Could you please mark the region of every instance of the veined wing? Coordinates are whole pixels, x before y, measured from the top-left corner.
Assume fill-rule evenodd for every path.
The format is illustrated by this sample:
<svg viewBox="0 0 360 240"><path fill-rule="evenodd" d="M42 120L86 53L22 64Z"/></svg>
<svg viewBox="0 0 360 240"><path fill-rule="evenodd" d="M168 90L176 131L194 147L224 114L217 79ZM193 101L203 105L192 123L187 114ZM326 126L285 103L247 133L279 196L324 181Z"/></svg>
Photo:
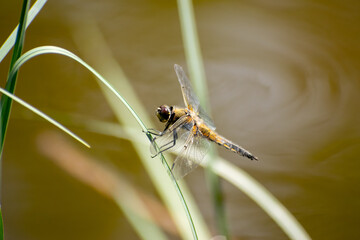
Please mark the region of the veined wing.
<svg viewBox="0 0 360 240"><path fill-rule="evenodd" d="M173 124L166 130L170 132L172 131L179 128L179 127L184 126L190 131L191 127L194 125L194 121L193 120L190 116L186 114L181 117ZM189 126L190 125L192 126Z"/></svg>
<svg viewBox="0 0 360 240"><path fill-rule="evenodd" d="M212 119L205 111L200 105L199 107L198 114L200 117L204 122L211 130L215 130L216 128L216 127Z"/></svg>
<svg viewBox="0 0 360 240"><path fill-rule="evenodd" d="M172 171L174 175L177 180L183 177L196 168L201 162L208 151L210 143L207 139L203 138L201 135L197 135L189 134L185 142L179 150L180 151L172 166Z"/></svg>
<svg viewBox="0 0 360 240"><path fill-rule="evenodd" d="M203 109L200 105L199 99L193 90L193 89L189 80L181 66L180 66L176 64L175 63L174 68L178 78L178 80L181 86L181 89L184 101L185 104L188 109L198 114L204 121L212 130L215 130L215 126L211 118Z"/></svg>
<svg viewBox="0 0 360 240"><path fill-rule="evenodd" d="M181 86L182 95L183 95L184 102L188 109L192 111L197 112L200 105L200 103L197 97L192 88L190 81L187 77L181 66L180 66L176 64L175 63L174 68L177 76Z"/></svg>

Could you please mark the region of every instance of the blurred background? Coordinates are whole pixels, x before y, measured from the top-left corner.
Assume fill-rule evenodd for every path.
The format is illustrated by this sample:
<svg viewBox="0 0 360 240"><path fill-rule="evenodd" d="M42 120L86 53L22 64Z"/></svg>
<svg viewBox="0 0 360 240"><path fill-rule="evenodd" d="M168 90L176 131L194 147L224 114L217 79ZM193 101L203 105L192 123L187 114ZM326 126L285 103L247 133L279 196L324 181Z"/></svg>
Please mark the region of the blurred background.
<svg viewBox="0 0 360 240"><path fill-rule="evenodd" d="M359 121L360 85L360 3L356 1L318 1L298 0L290 1L236 0L210 1L194 1L194 8L209 90L212 113L218 132L247 149L259 157L260 161L253 162L219 148L220 155L248 172L280 200L305 228L313 239L360 239L359 171L360 137ZM112 200L79 181L61 168L44 153L44 132L53 131L60 133L56 128L14 103L5 143L3 162L2 206L6 239L138 239L137 235ZM174 62L186 67L176 1L63 0L49 1L27 30L24 51L43 45L53 45L65 48L84 58L74 37L79 35L84 23L90 20L98 25L114 57L121 66L151 118L156 122L155 110L160 104L183 105L180 88L173 69ZM88 150L65 135L64 140L80 151L116 169L129 182L156 199L157 195L132 146L126 140L86 131L78 124L66 122L66 115L77 116L84 121L95 120L117 123L113 113L93 77L80 65L62 56L46 55L34 59L21 67L15 94L57 119L90 143L92 148ZM279 227L250 199L227 182L223 182L228 221L233 239L288 239ZM203 168L199 168L185 178L210 228L216 234L212 204L205 180ZM18 22L22 1L5 1L0 8L0 43L4 42ZM10 60L9 55L0 65L0 84L4 87ZM139 127L137 135L145 138ZM162 129L162 124L155 124L155 128Z"/></svg>

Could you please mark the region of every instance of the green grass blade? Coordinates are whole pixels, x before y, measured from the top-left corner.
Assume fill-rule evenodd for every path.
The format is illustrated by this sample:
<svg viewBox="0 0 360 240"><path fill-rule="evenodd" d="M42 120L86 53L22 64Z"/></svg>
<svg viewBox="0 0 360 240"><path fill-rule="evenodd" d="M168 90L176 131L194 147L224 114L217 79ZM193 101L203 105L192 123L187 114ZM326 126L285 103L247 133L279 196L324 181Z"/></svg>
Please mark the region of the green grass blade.
<svg viewBox="0 0 360 240"><path fill-rule="evenodd" d="M0 62L2 62L2 61L9 52L13 46L14 46L18 30L19 26L17 26L12 32L7 39L3 44L0 49ZM25 28L27 28L43 7L47 1L48 0L37 0L30 9L28 13L28 15Z"/></svg>
<svg viewBox="0 0 360 240"><path fill-rule="evenodd" d="M99 81L103 84L119 99L120 99L141 127L143 131L148 131L144 124L132 108L122 96L116 91L114 87L110 84L95 70L89 65L80 58L71 52L65 49L59 47L53 46L42 46L29 50L28 52L24 53L22 57L15 64L12 72L10 72L10 75L15 74L15 71L21 67L25 62L34 57L44 54L58 54L66 56L76 61L82 65L95 75Z"/></svg>
<svg viewBox="0 0 360 240"><path fill-rule="evenodd" d="M4 94L10 98L28 109L54 125L59 128L66 133L84 145L90 148L90 145L79 137L73 133L68 129L50 117L24 101L12 94L8 92L4 89L0 88L0 92Z"/></svg>
<svg viewBox="0 0 360 240"><path fill-rule="evenodd" d="M185 53L188 64L190 78L193 83L194 89L197 94L202 105L207 112L210 113L210 108L207 89L206 79L198 36L196 28L196 25L193 8L191 0L178 0L178 7L182 33ZM215 173L214 175L212 164L217 153L214 147L212 145L209 155L210 159L206 173L207 181L213 200L217 226L219 233L223 235L228 239L230 239L227 221L226 218L224 202L219 178Z"/></svg>

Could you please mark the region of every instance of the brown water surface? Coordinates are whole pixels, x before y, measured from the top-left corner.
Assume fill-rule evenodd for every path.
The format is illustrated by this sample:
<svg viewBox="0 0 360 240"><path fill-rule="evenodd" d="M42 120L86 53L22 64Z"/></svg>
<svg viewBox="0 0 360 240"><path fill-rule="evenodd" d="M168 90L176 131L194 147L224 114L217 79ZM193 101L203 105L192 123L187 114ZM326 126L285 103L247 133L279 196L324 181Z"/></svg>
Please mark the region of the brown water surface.
<svg viewBox="0 0 360 240"><path fill-rule="evenodd" d="M214 120L220 133L250 150L260 158L260 162L252 162L221 149L219 154L247 171L270 190L294 215L314 239L360 239L360 207L360 131L359 127L360 83L360 3L356 1L265 1L259 0L229 1L194 1L195 11L207 78ZM6 239L137 239L136 235L114 203L65 173L40 153L36 144L38 134L53 128L15 103L7 134L3 162L2 204ZM98 24L108 44L151 116L159 104L181 104L182 98L173 68L174 62L186 66L176 5L176 1L97 1L49 1L27 31L25 50L42 45L57 45L79 54L73 38L74 33L81 23L90 19ZM116 121L93 77L78 64L61 56L40 56L25 64L19 75L16 94L47 113L66 112L106 121ZM233 239L287 239L280 229L258 206L228 183L224 182L228 217ZM88 132L72 127L74 131L90 142L93 148L88 150L78 147L95 158L112 163L133 183L150 193L155 193L131 146L127 141ZM214 231L212 207L201 168L186 178L210 226ZM0 10L0 42L4 41L17 23L22 1L5 1ZM9 55L0 65L0 84L4 87L9 61Z"/></svg>

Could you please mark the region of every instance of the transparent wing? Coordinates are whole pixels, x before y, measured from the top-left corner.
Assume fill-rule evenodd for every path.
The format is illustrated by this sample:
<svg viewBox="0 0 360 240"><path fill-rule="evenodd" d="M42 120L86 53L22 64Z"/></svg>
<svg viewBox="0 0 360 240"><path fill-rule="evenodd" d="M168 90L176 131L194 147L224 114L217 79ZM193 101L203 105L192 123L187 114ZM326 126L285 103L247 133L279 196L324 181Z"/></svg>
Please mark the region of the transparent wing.
<svg viewBox="0 0 360 240"><path fill-rule="evenodd" d="M200 117L210 129L215 130L216 128L216 127L212 119L205 111L201 106L199 106L198 113L198 114Z"/></svg>
<svg viewBox="0 0 360 240"><path fill-rule="evenodd" d="M184 144L180 150L178 157L175 160L172 169L173 174L177 180L180 179L196 168L201 162L208 151L210 143L207 139L203 138L201 135L197 135L189 134Z"/></svg>
<svg viewBox="0 0 360 240"><path fill-rule="evenodd" d="M200 105L200 103L196 95L193 90L190 82L186 75L181 66L175 64L174 67L177 77L181 86L182 93L185 104L189 110L193 110L191 111L197 112Z"/></svg>
<svg viewBox="0 0 360 240"><path fill-rule="evenodd" d="M203 109L200 105L200 103L197 96L193 90L193 89L189 80L181 66L180 66L176 64L175 63L174 68L180 84L185 105L186 105L189 110L193 111L199 115L209 127L213 130L216 128L211 118Z"/></svg>
<svg viewBox="0 0 360 240"><path fill-rule="evenodd" d="M173 130L183 126L186 127L190 131L192 127L194 124L194 120L188 115L184 115L181 117L173 124L166 130L172 132Z"/></svg>

